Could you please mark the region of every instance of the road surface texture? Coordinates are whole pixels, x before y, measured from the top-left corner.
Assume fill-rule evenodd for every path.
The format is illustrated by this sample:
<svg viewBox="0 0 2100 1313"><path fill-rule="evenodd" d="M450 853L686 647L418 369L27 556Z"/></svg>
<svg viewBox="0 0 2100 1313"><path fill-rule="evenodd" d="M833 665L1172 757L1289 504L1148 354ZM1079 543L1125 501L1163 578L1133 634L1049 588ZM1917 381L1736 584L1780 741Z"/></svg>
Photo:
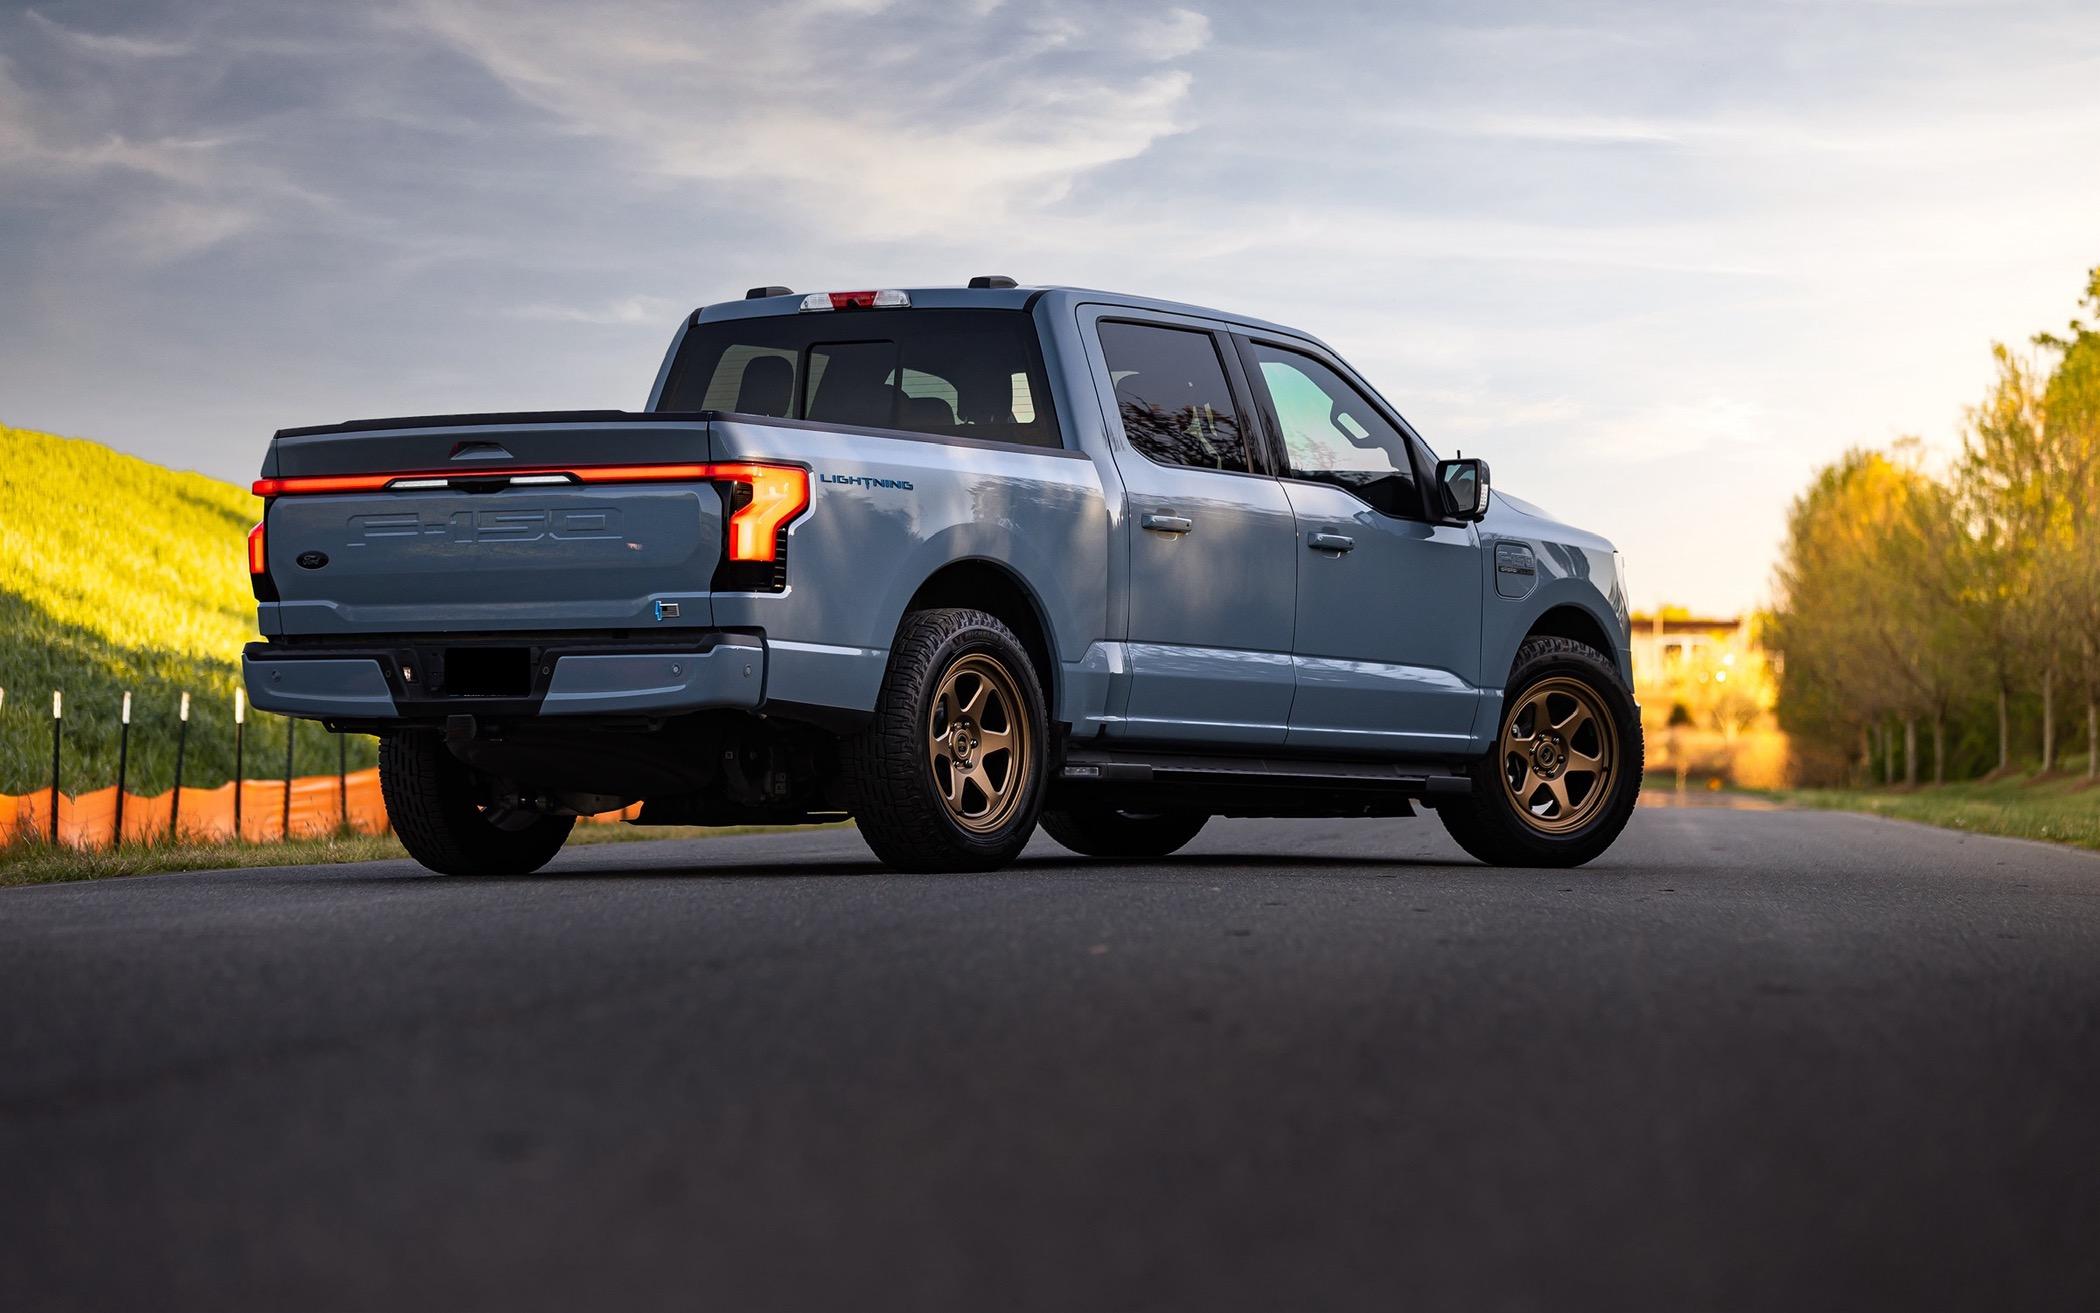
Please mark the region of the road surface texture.
<svg viewBox="0 0 2100 1313"><path fill-rule="evenodd" d="M851 831L585 847L532 879L443 880L403 863L191 874L0 892L0 1308L271 1309L1780 1309L2100 1307L2100 857L1833 813L1646 808L1608 858L1581 872L1490 871L1463 859L1434 822L1217 822L1182 857L1127 867L1074 860L1044 840L999 876L928 878L882 874Z"/></svg>

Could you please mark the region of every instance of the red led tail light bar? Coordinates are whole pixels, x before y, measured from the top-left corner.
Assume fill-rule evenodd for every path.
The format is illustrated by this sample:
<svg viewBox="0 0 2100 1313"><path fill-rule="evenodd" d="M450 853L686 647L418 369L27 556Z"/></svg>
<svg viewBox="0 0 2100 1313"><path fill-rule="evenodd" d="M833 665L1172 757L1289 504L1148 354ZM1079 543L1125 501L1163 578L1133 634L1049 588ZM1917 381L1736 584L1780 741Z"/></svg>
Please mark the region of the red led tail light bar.
<svg viewBox="0 0 2100 1313"><path fill-rule="evenodd" d="M253 494L265 498L386 491L394 487L433 489L459 483L530 482L534 483L571 482L580 485L652 482L728 482L750 486L752 499L729 515L727 553L730 560L768 562L776 558L776 531L810 505L809 471L800 467L753 462L695 463L405 471L388 473L262 478L252 483Z"/></svg>

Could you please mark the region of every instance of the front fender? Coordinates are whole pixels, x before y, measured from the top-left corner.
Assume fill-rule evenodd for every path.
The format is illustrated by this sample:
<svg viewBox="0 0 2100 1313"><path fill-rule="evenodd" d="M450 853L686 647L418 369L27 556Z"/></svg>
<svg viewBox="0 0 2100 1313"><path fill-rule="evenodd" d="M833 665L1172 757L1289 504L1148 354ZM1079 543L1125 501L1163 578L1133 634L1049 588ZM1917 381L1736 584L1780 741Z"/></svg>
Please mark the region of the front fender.
<svg viewBox="0 0 2100 1313"><path fill-rule="evenodd" d="M1483 614L1482 673L1494 706L1483 708L1482 724L1499 724L1501 698L1519 646L1542 622L1549 632L1584 632L1601 649L1630 687L1632 671L1628 635L1628 603L1616 553L1605 539L1557 521L1530 504L1500 494L1481 527L1483 548L1488 560Z"/></svg>

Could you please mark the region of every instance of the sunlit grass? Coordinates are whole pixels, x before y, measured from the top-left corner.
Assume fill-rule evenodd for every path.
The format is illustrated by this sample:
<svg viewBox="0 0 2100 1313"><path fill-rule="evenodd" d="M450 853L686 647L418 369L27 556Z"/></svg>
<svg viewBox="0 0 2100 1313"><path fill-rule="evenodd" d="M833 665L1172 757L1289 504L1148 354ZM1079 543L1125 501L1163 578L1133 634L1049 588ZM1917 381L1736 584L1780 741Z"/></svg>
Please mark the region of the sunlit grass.
<svg viewBox="0 0 2100 1313"><path fill-rule="evenodd" d="M277 843L237 843L129 844L116 848L81 848L49 845L32 839L0 846L0 887L93 880L112 877L187 870L283 866L300 864L352 862L406 857L397 840L391 834L334 836Z"/></svg>
<svg viewBox="0 0 2100 1313"><path fill-rule="evenodd" d="M116 647L146 647L226 663L253 634L253 605L243 563L244 535L261 514L261 502L243 489L199 474L174 471L88 441L0 426L0 576L59 624L73 626Z"/></svg>
<svg viewBox="0 0 2100 1313"><path fill-rule="evenodd" d="M244 564L244 537L262 505L244 489L197 474L173 471L90 442L0 426L0 718L0 793L22 795L50 786L51 691L66 695L61 789L79 794L116 783L121 699L126 690L135 694L127 787L138 795L162 792L173 784L179 695L193 695L184 785L201 788L223 783L233 772L233 703L241 645L255 636L253 601ZM247 725L245 775L256 780L283 774L286 720L255 713ZM310 722L299 729L294 774L326 774L339 763L333 738ZM374 764L372 741L354 737L348 744L349 769Z"/></svg>
<svg viewBox="0 0 2100 1313"><path fill-rule="evenodd" d="M2043 778L2024 773L1993 781L1978 781L1904 789L1802 789L1776 792L1772 797L1797 805L1862 812L1925 823L1974 833L2035 839L2100 849L2100 788L2088 783L2078 760L2077 769Z"/></svg>

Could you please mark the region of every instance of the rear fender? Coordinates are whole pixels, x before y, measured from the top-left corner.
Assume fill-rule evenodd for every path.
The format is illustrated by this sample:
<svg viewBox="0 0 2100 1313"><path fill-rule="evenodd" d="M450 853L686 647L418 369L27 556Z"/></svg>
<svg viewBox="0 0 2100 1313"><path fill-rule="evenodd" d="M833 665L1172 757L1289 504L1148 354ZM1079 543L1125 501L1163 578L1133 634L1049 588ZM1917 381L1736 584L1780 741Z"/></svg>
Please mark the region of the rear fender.
<svg viewBox="0 0 2100 1313"><path fill-rule="evenodd" d="M736 459L792 459L812 470L812 508L789 530L788 591L771 595L715 594L714 616L718 626L764 630L770 648L767 700L864 712L872 709L897 628L912 596L943 566L972 559L997 563L1018 578L1035 603L1058 668L1069 673L1082 662L1090 638L1104 631L1109 527L1094 463L1075 453L931 440L884 433L738 421L721 422L717 430Z"/></svg>

